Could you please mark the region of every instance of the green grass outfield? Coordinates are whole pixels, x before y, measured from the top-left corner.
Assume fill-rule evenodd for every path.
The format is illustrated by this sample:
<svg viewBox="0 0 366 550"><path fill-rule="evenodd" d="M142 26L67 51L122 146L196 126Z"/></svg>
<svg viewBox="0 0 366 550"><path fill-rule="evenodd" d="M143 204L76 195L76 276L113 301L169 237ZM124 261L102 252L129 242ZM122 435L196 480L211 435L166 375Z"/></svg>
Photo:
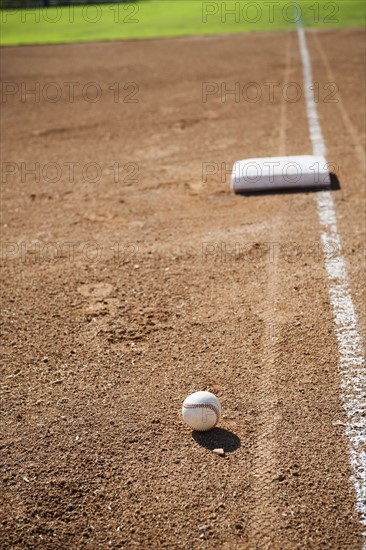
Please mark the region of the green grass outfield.
<svg viewBox="0 0 366 550"><path fill-rule="evenodd" d="M0 10L1 26L0 45L37 44L77 42L123 39L140 39L166 37L293 29L295 20L292 2L280 0L271 2L263 0L253 1L150 0L129 3L55 7L18 10ZM365 2L361 0L338 0L331 2L327 0L300 0L294 4L300 10L304 26L330 28L365 25Z"/></svg>

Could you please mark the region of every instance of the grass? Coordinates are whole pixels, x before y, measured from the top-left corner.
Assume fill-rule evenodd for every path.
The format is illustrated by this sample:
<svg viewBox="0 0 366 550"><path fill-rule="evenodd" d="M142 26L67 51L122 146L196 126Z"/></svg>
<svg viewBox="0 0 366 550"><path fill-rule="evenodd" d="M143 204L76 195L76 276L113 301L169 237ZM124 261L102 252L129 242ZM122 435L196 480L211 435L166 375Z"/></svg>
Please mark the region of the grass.
<svg viewBox="0 0 366 550"><path fill-rule="evenodd" d="M200 35L294 29L294 13L288 0L275 1L270 9L268 1L260 0L256 2L240 1L168 0L144 0L139 2L82 6L70 6L17 10L2 10L0 14L1 20L0 45L38 44L94 41L120 39L139 39L193 35ZM304 26L331 28L356 26L365 24L365 4L363 0L339 0L331 2L324 0L302 0L295 3L300 9Z"/></svg>

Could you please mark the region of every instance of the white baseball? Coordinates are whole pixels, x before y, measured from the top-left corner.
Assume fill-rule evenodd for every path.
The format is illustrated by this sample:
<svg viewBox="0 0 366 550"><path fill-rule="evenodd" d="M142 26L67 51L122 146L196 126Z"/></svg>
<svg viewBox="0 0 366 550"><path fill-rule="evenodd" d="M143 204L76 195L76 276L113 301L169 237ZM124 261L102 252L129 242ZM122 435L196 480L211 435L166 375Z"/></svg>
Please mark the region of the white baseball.
<svg viewBox="0 0 366 550"><path fill-rule="evenodd" d="M207 391L199 391L190 395L184 400L182 408L182 413L184 421L193 429L199 431L206 431L215 427L219 421L221 414L221 405L219 399L213 394Z"/></svg>

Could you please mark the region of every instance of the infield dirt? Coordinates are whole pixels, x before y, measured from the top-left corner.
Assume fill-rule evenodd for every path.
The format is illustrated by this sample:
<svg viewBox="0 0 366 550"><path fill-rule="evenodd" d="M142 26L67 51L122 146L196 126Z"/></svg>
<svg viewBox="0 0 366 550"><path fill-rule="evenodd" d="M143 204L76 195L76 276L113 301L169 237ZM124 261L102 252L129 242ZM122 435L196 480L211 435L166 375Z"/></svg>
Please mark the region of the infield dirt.
<svg viewBox="0 0 366 550"><path fill-rule="evenodd" d="M229 189L230 168L240 158L311 153L303 94L296 102L282 96L290 81L304 87L296 32L234 36L2 49L2 79L20 89L2 103L3 213L2 217L3 461L4 503L1 540L5 548L277 548L361 548L361 526L357 517L337 368L338 352L322 254L315 193L273 194L246 197L234 196ZM351 288L363 335L365 326L363 278L365 213L364 166L364 34L363 30L307 31L315 79L320 85L319 114L329 154L342 187L334 195L344 255L348 261ZM188 394L201 389L213 391L222 401L224 416L218 428L205 435L192 433L180 420L181 403ZM241 99L216 93L202 100L203 83L241 87ZM81 90L90 81L101 87L99 100L90 103ZM62 97L53 103L42 96L50 81L62 88ZM254 103L242 90L250 82L258 84L263 96ZM68 100L66 83L76 83L74 101ZM22 83L37 91L21 101ZM210 452L214 447L226 448L225 459ZM25 174L39 163L40 175ZM270 82L280 84L269 97Z"/></svg>

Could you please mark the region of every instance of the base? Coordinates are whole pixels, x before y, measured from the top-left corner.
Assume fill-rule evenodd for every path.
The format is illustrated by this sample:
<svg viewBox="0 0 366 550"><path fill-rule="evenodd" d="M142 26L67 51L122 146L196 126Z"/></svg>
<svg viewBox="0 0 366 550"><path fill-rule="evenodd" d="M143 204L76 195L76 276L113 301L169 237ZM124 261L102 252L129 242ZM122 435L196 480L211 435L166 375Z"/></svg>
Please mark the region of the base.
<svg viewBox="0 0 366 550"><path fill-rule="evenodd" d="M290 189L305 188L328 187L331 185L331 179L326 159L322 156L307 155L307 156L272 157L262 158L255 158L238 161L234 163L231 179L231 187L236 193L240 193L262 191L269 191L277 189Z"/></svg>

